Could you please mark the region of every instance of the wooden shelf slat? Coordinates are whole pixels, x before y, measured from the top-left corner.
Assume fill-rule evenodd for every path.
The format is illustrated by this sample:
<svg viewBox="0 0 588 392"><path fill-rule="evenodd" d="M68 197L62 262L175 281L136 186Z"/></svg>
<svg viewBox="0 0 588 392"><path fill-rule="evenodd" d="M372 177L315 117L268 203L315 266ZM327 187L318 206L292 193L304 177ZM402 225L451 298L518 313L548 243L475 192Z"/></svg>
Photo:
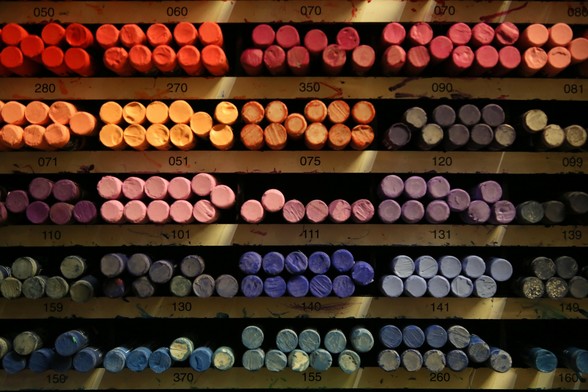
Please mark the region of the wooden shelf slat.
<svg viewBox="0 0 588 392"><path fill-rule="evenodd" d="M12 300L0 299L0 319L44 319L48 317L57 318L110 319L119 317L130 318L166 318L170 319L193 318L215 318L219 317L238 318L345 318L370 319L375 318L398 319L472 319L497 320L534 319L538 320L557 319L586 319L588 312L588 299L567 298L556 300L545 298L533 300L522 298L438 298L427 297L415 298L403 297L393 298L383 297L317 298L313 297L297 298L292 297L272 298L264 296L250 299L242 297L226 298L217 297L203 298L189 297L156 297L146 298L128 297L123 300L99 297L82 304L74 302L69 298L54 300L47 298L33 300L22 298Z"/></svg>
<svg viewBox="0 0 588 392"><path fill-rule="evenodd" d="M433 151L261 151L194 151L80 151L38 152L24 151L0 153L0 174L24 173L33 174L68 173L184 173L210 172L221 173L421 173L428 172L466 174L486 173L491 174L545 174L588 173L588 152L477 152L455 151L451 152Z"/></svg>
<svg viewBox="0 0 588 392"><path fill-rule="evenodd" d="M158 225L129 225L16 225L0 227L0 246L124 246L130 244L138 246L157 246L161 245L182 246L276 245L327 245L344 246L364 245L435 246L519 246L552 247L561 246L588 247L588 226L453 225L405 224L230 224Z"/></svg>
<svg viewBox="0 0 588 392"><path fill-rule="evenodd" d="M530 83L528 78L408 77L277 77L244 77L229 76L223 77L119 77L65 78L49 77L45 78L31 77L17 77L18 83L14 83L14 78L0 78L0 100L6 100L127 100L182 99L284 99L306 98L335 99L416 99L425 98L519 100L550 100L583 101L588 100L588 86L583 79L537 78Z"/></svg>
<svg viewBox="0 0 588 392"><path fill-rule="evenodd" d="M496 23L504 20L519 23L552 23L563 22L575 24L583 23L588 13L584 2L578 1L566 2L565 7L556 1L528 2L524 1L492 2L462 1L450 0L439 3L421 0L408 3L401 0L338 1L334 2L302 0L278 1L274 0L192 1L169 1L147 2L138 7L134 1L91 1L79 2L57 1L32 1L28 2L8 1L0 3L0 23L14 22L21 23L39 23L54 19L66 23L70 22L89 23L142 23L187 21L197 23L210 20L232 23L255 22L378 22L382 23L391 21L412 22L424 21L431 22L466 22L475 23L481 21Z"/></svg>
<svg viewBox="0 0 588 392"><path fill-rule="evenodd" d="M65 374L50 372L36 374L27 370L11 376L0 370L0 388L5 391L15 391L27 389L66 390L128 389L132 390L173 389L213 389L234 388L236 384L245 389L326 388L344 388L395 389L399 388L422 389L526 389L571 389L584 390L588 389L588 383L568 369L560 368L550 373L541 373L533 369L523 368L513 368L505 373L499 373L486 368L468 368L461 372L446 370L439 373L432 373L424 369L414 372L409 372L404 369L388 372L376 367L365 367L352 374L346 374L335 366L324 372L309 370L305 372L295 372L289 369L278 372L271 372L264 368L253 372L237 366L225 371L211 369L204 372L197 372L189 368L173 368L160 374L156 374L149 370L137 373L127 370L117 373L110 373L101 368L88 373L69 372Z"/></svg>

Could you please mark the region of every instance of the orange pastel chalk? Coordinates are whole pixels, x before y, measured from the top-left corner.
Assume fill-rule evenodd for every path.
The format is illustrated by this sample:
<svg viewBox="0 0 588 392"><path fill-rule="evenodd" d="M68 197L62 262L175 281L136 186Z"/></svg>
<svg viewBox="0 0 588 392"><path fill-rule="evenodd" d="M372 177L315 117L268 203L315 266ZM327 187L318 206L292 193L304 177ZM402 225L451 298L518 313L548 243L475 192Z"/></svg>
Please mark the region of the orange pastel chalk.
<svg viewBox="0 0 588 392"><path fill-rule="evenodd" d="M161 101L152 101L147 105L146 110L146 117L147 121L153 124L162 124L166 123L169 119L169 110L168 105Z"/></svg>
<svg viewBox="0 0 588 392"><path fill-rule="evenodd" d="M101 129L99 133L99 139L102 145L110 149L116 150L120 150L124 149L127 145L124 139L124 134L123 129L119 126L115 124L105 124Z"/></svg>
<svg viewBox="0 0 588 392"><path fill-rule="evenodd" d="M247 101L243 106L241 110L241 120L246 123L258 124L262 121L265 115L265 111L263 106L259 102L255 101Z"/></svg>
<svg viewBox="0 0 588 392"><path fill-rule="evenodd" d="M545 76L552 77L557 75L568 67L571 63L571 55L569 51L564 47L558 46L558 47L551 48L547 54L547 61L541 72Z"/></svg>
<svg viewBox="0 0 588 392"><path fill-rule="evenodd" d="M131 124L124 129L123 133L123 137L126 144L130 147L136 150L143 151L145 150L150 146L146 138L146 129L142 125L138 124Z"/></svg>
<svg viewBox="0 0 588 392"><path fill-rule="evenodd" d="M24 56L36 62L41 62L41 57L45 47L44 43L40 36L31 34L22 39L20 43L20 48Z"/></svg>
<svg viewBox="0 0 588 392"><path fill-rule="evenodd" d="M275 150L282 150L286 147L287 139L287 132L285 128L281 123L273 122L265 127L264 132L264 137L265 143L270 149Z"/></svg>
<svg viewBox="0 0 588 392"><path fill-rule="evenodd" d="M306 147L312 150L320 150L324 147L327 142L328 138L328 131L326 127L321 122L315 122L308 125L304 134L304 139Z"/></svg>
<svg viewBox="0 0 588 392"><path fill-rule="evenodd" d="M137 101L133 101L126 104L123 108L123 119L129 124L141 124L145 122L146 116L146 109L144 105L140 102Z"/></svg>
<svg viewBox="0 0 588 392"><path fill-rule="evenodd" d="M265 108L265 116L267 121L275 123L280 123L284 122L288 115L288 109L284 102L277 100L275 100L268 103Z"/></svg>
<svg viewBox="0 0 588 392"><path fill-rule="evenodd" d="M132 67L138 71L142 73L147 73L153 71L155 68L153 61L152 51L147 46L143 45L135 45L129 49L129 61Z"/></svg>
<svg viewBox="0 0 588 392"><path fill-rule="evenodd" d="M204 47L201 52L201 59L204 66L209 73L214 76L223 76L227 74L229 70L229 66L228 61L226 55L224 51L220 46L211 44Z"/></svg>
<svg viewBox="0 0 588 392"><path fill-rule="evenodd" d="M82 136L90 136L94 134L97 129L97 121L96 117L92 114L88 112L82 111L78 111L71 116L69 124L71 132L77 135Z"/></svg>
<svg viewBox="0 0 588 392"><path fill-rule="evenodd" d="M181 47L176 54L178 64L187 75L194 76L198 76L202 74L204 70L204 67L201 60L201 54L199 50L195 46L187 44Z"/></svg>
<svg viewBox="0 0 588 392"><path fill-rule="evenodd" d="M130 61L129 55L126 49L122 47L111 47L106 49L103 55L103 63L107 68L115 73L120 76L130 76L137 72L136 71L131 64Z"/></svg>
<svg viewBox="0 0 588 392"><path fill-rule="evenodd" d="M364 150L370 146L376 136L372 127L366 124L360 124L352 128L351 133L351 140L350 145L353 149L358 150Z"/></svg>
<svg viewBox="0 0 588 392"><path fill-rule="evenodd" d="M244 146L249 150L261 150L264 145L264 133L262 128L258 124L254 123L248 123L243 126L240 133L240 139Z"/></svg>
<svg viewBox="0 0 588 392"><path fill-rule="evenodd" d="M286 130L288 137L293 140L298 140L304 137L304 134L306 130L308 125L305 116L299 113L290 113L284 122L284 126Z"/></svg>
<svg viewBox="0 0 588 392"><path fill-rule="evenodd" d="M72 104L68 102L64 101L55 101L50 105L49 112L49 117L53 122L65 125L69 124L71 116L77 112L77 108Z"/></svg>
<svg viewBox="0 0 588 392"><path fill-rule="evenodd" d="M169 45L171 42L173 37L171 32L167 26L161 23L154 23L149 26L146 32L147 41L151 46L155 47L159 45Z"/></svg>
<svg viewBox="0 0 588 392"><path fill-rule="evenodd" d="M181 150L191 150L196 146L197 140L192 130L188 125L184 124L176 124L170 129L169 134L170 140L172 144Z"/></svg>
<svg viewBox="0 0 588 392"><path fill-rule="evenodd" d="M350 108L346 101L340 100L335 100L330 103L327 108L327 113L329 120L333 123L342 123L346 121L349 117L350 113Z"/></svg>
<svg viewBox="0 0 588 392"><path fill-rule="evenodd" d="M534 23L526 27L521 33L516 44L522 48L537 47L541 47L546 44L549 38L549 32L548 28L544 25L539 23Z"/></svg>
<svg viewBox="0 0 588 392"><path fill-rule="evenodd" d="M136 45L144 45L147 40L146 35L142 29L136 24L126 24L121 27L120 32L120 41L125 47L130 48Z"/></svg>
<svg viewBox="0 0 588 392"><path fill-rule="evenodd" d="M588 39L583 37L579 37L574 39L567 45L567 49L568 49L571 55L571 60L572 64L576 64L581 63L588 60Z"/></svg>
<svg viewBox="0 0 588 392"><path fill-rule="evenodd" d="M26 105L24 114L27 122L31 124L42 125L48 124L50 120L49 115L49 106L41 101L31 101Z"/></svg>
<svg viewBox="0 0 588 392"><path fill-rule="evenodd" d="M93 60L89 54L86 50L80 47L73 47L66 50L65 55L65 63L70 70L76 73L81 76L86 77L93 76L96 71Z"/></svg>
<svg viewBox="0 0 588 392"><path fill-rule="evenodd" d="M152 53L153 57L153 62L156 68L162 72L166 73L174 71L177 67L178 63L176 53L173 48L168 45L163 44L158 46L154 48Z"/></svg>
<svg viewBox="0 0 588 392"><path fill-rule="evenodd" d="M32 124L24 127L23 139L26 146L34 149L39 150L45 151L53 149L47 142L44 137L46 130L45 126L40 125Z"/></svg>
<svg viewBox="0 0 588 392"><path fill-rule="evenodd" d="M56 46L47 46L44 50L41 57L42 62L46 69L59 76L66 76L71 74L71 72L65 63L65 55L63 51L60 47Z"/></svg>
<svg viewBox="0 0 588 392"><path fill-rule="evenodd" d="M531 47L524 51L519 69L519 73L523 76L529 77L535 74L542 69L547 63L548 56L544 49L537 47Z"/></svg>
<svg viewBox="0 0 588 392"><path fill-rule="evenodd" d="M328 134L328 145L331 149L336 150L343 150L348 146L351 141L351 129L346 125L342 123L336 123L329 129Z"/></svg>
<svg viewBox="0 0 588 392"><path fill-rule="evenodd" d="M123 119L123 109L121 105L114 101L107 101L101 105L99 112L99 116L102 122L106 124L119 124Z"/></svg>
<svg viewBox="0 0 588 392"><path fill-rule="evenodd" d="M351 111L351 115L355 122L359 124L368 124L374 120L375 116L375 109L372 103L368 101L359 101L354 104Z"/></svg>
<svg viewBox="0 0 588 392"><path fill-rule="evenodd" d="M205 46L208 45L215 45L222 46L224 42L223 35L220 25L218 23L210 21L205 21L199 26L198 31L198 37L201 44Z"/></svg>
<svg viewBox="0 0 588 392"><path fill-rule="evenodd" d="M7 45L12 45L14 46L19 44L22 39L28 35L27 31L24 27L19 24L15 23L7 23L2 29L2 33L1 38L3 43Z"/></svg>
<svg viewBox="0 0 588 392"><path fill-rule="evenodd" d="M82 24L78 23L71 23L66 27L65 34L65 39L68 44L73 47L86 48L90 47L94 42L94 38L93 34L87 27Z"/></svg>
<svg viewBox="0 0 588 392"><path fill-rule="evenodd" d="M190 123L191 118L194 113L193 109L187 101L183 100L176 100L169 105L169 118L175 123L179 123L186 124Z"/></svg>
<svg viewBox="0 0 588 392"><path fill-rule="evenodd" d="M23 137L24 131L22 127L18 125L12 124L5 124L0 130L0 143L5 146L13 150L21 149L25 145Z"/></svg>
<svg viewBox="0 0 588 392"><path fill-rule="evenodd" d="M6 46L0 53L0 63L1 65L15 74L26 77L36 75L40 69L39 64L32 60L25 57L19 47L15 46Z"/></svg>
<svg viewBox="0 0 588 392"><path fill-rule="evenodd" d="M178 46L194 45L198 37L198 31L196 27L192 23L188 22L178 22L174 28L173 32L173 36L174 40Z"/></svg>
<svg viewBox="0 0 588 392"><path fill-rule="evenodd" d="M168 127L163 124L151 124L146 131L146 139L150 146L154 147L158 150L169 150L172 146L170 140L170 131Z"/></svg>
<svg viewBox="0 0 588 392"><path fill-rule="evenodd" d="M1 116L4 122L8 123L6 124L22 125L26 123L26 119L25 114L26 106L21 103L17 101L7 101L2 107L1 112Z"/></svg>
<svg viewBox="0 0 588 392"><path fill-rule="evenodd" d="M239 112L237 108L233 103L226 101L220 101L216 106L214 112L214 118L220 123L229 125L233 125L237 120L239 116Z"/></svg>
<svg viewBox="0 0 588 392"><path fill-rule="evenodd" d="M233 146L234 140L234 136L233 131L230 125L222 124L215 124L210 131L209 137L210 141L214 147L220 150L230 150Z"/></svg>
<svg viewBox="0 0 588 392"><path fill-rule="evenodd" d="M95 34L96 41L101 48L106 49L113 47L118 46L120 42L120 31L117 27L112 24L104 24L99 26Z"/></svg>
<svg viewBox="0 0 588 392"><path fill-rule="evenodd" d="M50 147L56 149L60 149L66 146L69 142L71 137L69 128L62 124L56 123L52 123L46 127L44 135L45 140Z"/></svg>
<svg viewBox="0 0 588 392"><path fill-rule="evenodd" d="M566 46L572 41L573 37L573 32L570 26L566 23L557 23L548 28L549 33L549 37L546 45L550 48L561 46Z"/></svg>
<svg viewBox="0 0 588 392"><path fill-rule="evenodd" d="M41 37L46 45L61 45L65 40L65 27L58 23L54 22L49 22L51 23L46 24L41 31Z"/></svg>
<svg viewBox="0 0 588 392"><path fill-rule="evenodd" d="M325 120L327 116L327 106L321 100L315 99L308 102L305 106L304 110L304 114L306 118L309 122L321 122Z"/></svg>
<svg viewBox="0 0 588 392"><path fill-rule="evenodd" d="M191 129L195 135L199 137L204 139L209 137L210 132L213 126L213 120L211 116L206 112L200 111L194 113L190 118L189 124Z"/></svg>

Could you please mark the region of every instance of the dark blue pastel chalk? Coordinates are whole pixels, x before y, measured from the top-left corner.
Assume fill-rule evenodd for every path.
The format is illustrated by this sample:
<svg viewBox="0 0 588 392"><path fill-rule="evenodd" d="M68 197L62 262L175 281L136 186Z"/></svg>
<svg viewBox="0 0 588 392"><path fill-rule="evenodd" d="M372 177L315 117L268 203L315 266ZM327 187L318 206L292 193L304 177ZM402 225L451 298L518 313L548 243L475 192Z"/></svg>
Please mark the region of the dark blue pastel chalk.
<svg viewBox="0 0 588 392"><path fill-rule="evenodd" d="M426 327L424 332L425 332L426 341L429 346L435 348L441 348L447 343L448 339L447 331L441 325L433 324Z"/></svg>
<svg viewBox="0 0 588 392"><path fill-rule="evenodd" d="M425 340L425 335L423 330L419 327L415 325L408 325L402 329L403 342L406 346L410 348L420 348L424 344Z"/></svg>
<svg viewBox="0 0 588 392"><path fill-rule="evenodd" d="M170 368L172 364L172 360L169 348L167 347L160 347L154 351L149 358L148 363L149 368L156 374L162 373Z"/></svg>
<svg viewBox="0 0 588 392"><path fill-rule="evenodd" d="M57 353L63 356L69 356L73 355L83 348L89 345L89 339L86 333L80 330L70 330L59 335L56 339L54 345L55 349Z"/></svg>
<svg viewBox="0 0 588 392"><path fill-rule="evenodd" d="M262 279L256 275L248 275L243 277L241 281L240 288L244 296L250 298L257 297L263 293L263 288L264 284Z"/></svg>
<svg viewBox="0 0 588 392"><path fill-rule="evenodd" d="M258 326L253 325L249 325L244 328L241 334L241 340L243 345L248 349L254 349L259 348L262 346L264 339L264 333L262 329Z"/></svg>
<svg viewBox="0 0 588 392"><path fill-rule="evenodd" d="M310 284L308 280L305 276L301 275L295 275L288 279L287 284L287 291L290 296L295 297L304 297L309 293Z"/></svg>
<svg viewBox="0 0 588 392"><path fill-rule="evenodd" d="M272 276L265 279L264 284L264 291L267 296L274 298L281 297L285 294L287 289L287 285L284 279L280 276Z"/></svg>
<svg viewBox="0 0 588 392"><path fill-rule="evenodd" d="M239 267L242 272L246 274L256 274L260 271L262 264L262 256L258 253L254 251L248 251L241 255L239 262Z"/></svg>
<svg viewBox="0 0 588 392"><path fill-rule="evenodd" d="M97 348L93 347L85 347L76 353L73 358L72 362L74 369L80 372L88 372L94 369L99 366L102 362L103 358L103 354L101 350Z"/></svg>
<svg viewBox="0 0 588 392"><path fill-rule="evenodd" d="M51 369L51 364L56 354L55 350L51 348L44 347L34 351L30 354L28 366L31 371L37 373L41 373L50 369Z"/></svg>
<svg viewBox="0 0 588 392"><path fill-rule="evenodd" d="M482 363L488 360L490 356L490 348L488 344L482 339L478 335L472 334L470 338L470 342L466 349L467 354L469 359L473 362L478 363Z"/></svg>
<svg viewBox="0 0 588 392"><path fill-rule="evenodd" d="M552 352L546 349L539 347L533 347L529 349L522 355L527 365L541 372L548 373L556 370L558 364L558 360L556 355Z"/></svg>
<svg viewBox="0 0 588 392"><path fill-rule="evenodd" d="M190 355L189 360L190 367L196 371L201 372L208 370L212 364L213 352L211 348L205 346L201 346L196 348Z"/></svg>
<svg viewBox="0 0 588 392"><path fill-rule="evenodd" d="M288 254L285 259L285 268L287 272L294 275L298 275L304 273L308 268L308 258L303 252L299 251L293 251Z"/></svg>
<svg viewBox="0 0 588 392"><path fill-rule="evenodd" d="M375 274L373 267L368 263L364 261L356 261L352 268L351 272L351 276L354 282L359 285L364 286L369 284L373 282Z"/></svg>
<svg viewBox="0 0 588 392"><path fill-rule="evenodd" d="M459 349L454 349L446 353L446 363L449 368L454 371L459 372L464 370L468 366L469 362L468 356L463 350Z"/></svg>
<svg viewBox="0 0 588 392"><path fill-rule="evenodd" d="M104 369L110 372L115 373L122 371L126 366L126 361L127 357L131 350L125 347L115 347L107 352L104 357L103 363Z"/></svg>
<svg viewBox="0 0 588 392"><path fill-rule="evenodd" d="M512 358L510 354L504 350L496 347L490 347L490 356L487 362L490 368L497 372L502 373L506 372L512 368Z"/></svg>
<svg viewBox="0 0 588 392"><path fill-rule="evenodd" d="M393 325L385 325L379 329L379 340L385 347L390 348L395 348L399 346L403 341L402 331L397 327Z"/></svg>
<svg viewBox="0 0 588 392"><path fill-rule="evenodd" d="M569 368L579 373L588 373L588 350L576 347L569 347L563 350L563 356L565 361L565 365Z"/></svg>
<svg viewBox="0 0 588 392"><path fill-rule="evenodd" d="M126 364L127 368L135 372L140 372L146 369L148 365L149 358L153 352L147 347L140 346L132 350L127 357Z"/></svg>
<svg viewBox="0 0 588 392"><path fill-rule="evenodd" d="M332 254L331 259L332 266L339 272L345 272L350 271L353 266L355 262L353 254L349 251L345 249L338 249Z"/></svg>
<svg viewBox="0 0 588 392"><path fill-rule="evenodd" d="M331 265L331 260L330 256L326 253L322 251L315 251L309 256L308 261L308 267L311 272L315 274L324 274L330 269Z"/></svg>
<svg viewBox="0 0 588 392"><path fill-rule="evenodd" d="M329 296L333 289L333 285L331 279L326 275L316 275L311 279L310 284L310 291L312 295L316 297L323 298Z"/></svg>
<svg viewBox="0 0 588 392"><path fill-rule="evenodd" d="M332 289L336 296L340 298L347 298L353 295L355 291L355 285L351 277L347 275L338 275L333 279L332 284Z"/></svg>
<svg viewBox="0 0 588 392"><path fill-rule="evenodd" d="M281 273L284 269L285 265L285 259L283 255L278 252L273 251L264 255L262 259L262 268L265 273L269 275L277 275Z"/></svg>
<svg viewBox="0 0 588 392"><path fill-rule="evenodd" d="M6 373L10 374L14 374L19 372L23 370L27 367L27 356L23 356L13 351L9 351L2 359L2 366Z"/></svg>

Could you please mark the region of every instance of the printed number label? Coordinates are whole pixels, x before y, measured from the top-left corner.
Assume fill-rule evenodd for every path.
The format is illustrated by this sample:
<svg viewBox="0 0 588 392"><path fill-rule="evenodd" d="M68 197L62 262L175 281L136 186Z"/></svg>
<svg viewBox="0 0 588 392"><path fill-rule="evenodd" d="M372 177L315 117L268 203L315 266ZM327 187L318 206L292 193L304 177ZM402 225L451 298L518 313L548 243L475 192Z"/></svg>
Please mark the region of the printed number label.
<svg viewBox="0 0 588 392"><path fill-rule="evenodd" d="M304 372L303 374L303 378L305 382L319 382L322 380L322 376L320 372Z"/></svg>
<svg viewBox="0 0 588 392"><path fill-rule="evenodd" d="M449 310L449 304L446 302L434 302L430 304L430 305L432 312L448 312Z"/></svg>
<svg viewBox="0 0 588 392"><path fill-rule="evenodd" d="M46 302L48 303L44 303L44 308L45 312L52 313L59 313L63 312L64 308L63 304L58 302Z"/></svg>
<svg viewBox="0 0 588 392"><path fill-rule="evenodd" d="M566 157L562 158L562 166L566 168L570 167L571 168L582 168L583 166L583 158L581 157L569 156L571 157Z"/></svg>
<svg viewBox="0 0 588 392"><path fill-rule="evenodd" d="M36 17L54 17L55 15L55 9L52 7L34 7L33 10L33 16Z"/></svg>
<svg viewBox="0 0 588 392"><path fill-rule="evenodd" d="M298 86L298 91L304 93L316 93L320 92L321 88L321 86L319 82L300 82Z"/></svg>
<svg viewBox="0 0 588 392"><path fill-rule="evenodd" d="M48 241L55 240L61 240L62 238L62 234L60 230L45 230L41 232L44 241L45 240L50 240Z"/></svg>
<svg viewBox="0 0 588 392"><path fill-rule="evenodd" d="M561 303L560 306L562 312L579 312L580 308L580 307L579 303L572 302L574 303L569 303L567 304Z"/></svg>
<svg viewBox="0 0 588 392"><path fill-rule="evenodd" d="M45 157L39 157L37 160L37 166L40 167L57 167L57 157L43 156Z"/></svg>
<svg viewBox="0 0 588 392"><path fill-rule="evenodd" d="M169 156L168 162L169 166L175 166L173 167L183 166L187 166L188 164L188 159L187 157L177 156L171 156L170 158Z"/></svg>
<svg viewBox="0 0 588 392"><path fill-rule="evenodd" d="M563 93L565 94L569 94L573 95L578 94L583 94L583 84L564 84L563 87Z"/></svg>
<svg viewBox="0 0 588 392"><path fill-rule="evenodd" d="M300 14L303 16L318 16L322 14L322 11L321 6L315 5L310 5L306 6L301 6L300 9Z"/></svg>
<svg viewBox="0 0 588 392"><path fill-rule="evenodd" d="M321 302L315 301L311 302L303 302L302 305L303 310L307 312L312 311L319 311L322 309L322 305Z"/></svg>
<svg viewBox="0 0 588 392"><path fill-rule="evenodd" d="M188 90L188 84L186 83L167 83L167 88L168 92L173 93L186 93Z"/></svg>
<svg viewBox="0 0 588 392"><path fill-rule="evenodd" d="M437 229L430 231L432 233L433 239L439 239L443 240L447 239L451 239L451 230L447 229Z"/></svg>
<svg viewBox="0 0 588 392"><path fill-rule="evenodd" d="M37 93L55 93L56 91L56 85L53 83L35 83L34 88L34 92Z"/></svg>
<svg viewBox="0 0 588 392"><path fill-rule="evenodd" d="M452 161L452 157L450 156L436 156L432 158L433 165L436 167L451 167L453 163Z"/></svg>
<svg viewBox="0 0 588 392"><path fill-rule="evenodd" d="M563 239L566 241L577 240L581 240L583 235L581 230L564 230L562 231Z"/></svg>
<svg viewBox="0 0 588 392"><path fill-rule="evenodd" d="M68 376L64 374L51 374L46 376L47 378L47 382L50 384L63 384L68 380Z"/></svg>
<svg viewBox="0 0 588 392"><path fill-rule="evenodd" d="M183 372L175 372L177 373L173 373L173 382L180 382L193 383L194 381L194 375L193 373Z"/></svg>
<svg viewBox="0 0 588 392"><path fill-rule="evenodd" d="M455 15L456 11L456 10L455 6L450 6L438 5L434 7L434 12L433 10L434 15L440 16L451 15Z"/></svg>
<svg viewBox="0 0 588 392"><path fill-rule="evenodd" d="M187 302L181 301L183 302L174 302L172 305L173 311L176 312L190 312L192 309L192 304L191 302Z"/></svg>
<svg viewBox="0 0 588 392"><path fill-rule="evenodd" d="M584 6L580 6L582 7L568 7L568 11L567 13L569 17L588 17L588 8Z"/></svg>
<svg viewBox="0 0 588 392"><path fill-rule="evenodd" d="M435 93L440 92L438 93L450 92L454 92L452 83L436 82L431 84L431 91Z"/></svg>
<svg viewBox="0 0 588 392"><path fill-rule="evenodd" d="M188 8L186 7L167 7L166 11L166 15L170 17L175 16L187 16L188 14Z"/></svg>
<svg viewBox="0 0 588 392"><path fill-rule="evenodd" d="M299 165L302 166L319 166L321 165L321 161L320 156L301 156L299 159Z"/></svg>
<svg viewBox="0 0 588 392"><path fill-rule="evenodd" d="M310 240L314 239L318 239L320 236L320 234L319 229L303 229L299 236L304 238L305 239L310 239Z"/></svg>
<svg viewBox="0 0 588 392"><path fill-rule="evenodd" d="M570 373L560 373L559 376L560 382L573 383L579 382L580 380L579 376L575 373Z"/></svg>
<svg viewBox="0 0 588 392"><path fill-rule="evenodd" d="M190 230L187 230L179 229L177 230L171 230L168 235L164 234L164 237L171 239L177 239L181 240L190 238Z"/></svg>
<svg viewBox="0 0 588 392"><path fill-rule="evenodd" d="M440 372L436 373L430 373L429 380L431 382L450 382L451 378L451 374L446 372Z"/></svg>

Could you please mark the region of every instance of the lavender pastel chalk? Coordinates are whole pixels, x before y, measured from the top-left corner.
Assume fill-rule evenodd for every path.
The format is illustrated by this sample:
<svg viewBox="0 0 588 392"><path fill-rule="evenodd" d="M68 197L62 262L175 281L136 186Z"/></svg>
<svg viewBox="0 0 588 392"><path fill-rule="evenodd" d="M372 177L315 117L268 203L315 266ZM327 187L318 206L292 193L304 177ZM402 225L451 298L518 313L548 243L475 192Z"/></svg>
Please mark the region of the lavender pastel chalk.
<svg viewBox="0 0 588 392"><path fill-rule="evenodd" d="M401 211L401 216L402 220L406 223L410 223L411 224L420 222L424 218L425 214L425 209L424 204L417 200L408 200L402 204Z"/></svg>
<svg viewBox="0 0 588 392"><path fill-rule="evenodd" d="M426 279L429 279L437 275L439 267L436 259L431 256L427 255L423 255L418 257L414 260L415 268L415 273L420 276Z"/></svg>
<svg viewBox="0 0 588 392"><path fill-rule="evenodd" d="M451 190L447 196L446 200L449 207L452 212L461 212L467 210L471 200L469 193L462 189L457 188Z"/></svg>
<svg viewBox="0 0 588 392"><path fill-rule="evenodd" d="M405 279L404 284L404 293L411 297L422 297L426 293L427 289L427 283L425 279L420 276L416 275L411 275Z"/></svg>
<svg viewBox="0 0 588 392"><path fill-rule="evenodd" d="M440 275L436 275L427 281L427 291L432 297L439 298L443 298L449 295L451 289L449 280L445 277Z"/></svg>
<svg viewBox="0 0 588 392"><path fill-rule="evenodd" d="M474 200L482 200L489 204L495 203L501 199L503 194L503 190L501 186L497 181L490 180L479 183L474 190L472 195Z"/></svg>
<svg viewBox="0 0 588 392"><path fill-rule="evenodd" d="M462 258L461 263L462 261L462 270L465 276L474 279L479 277L485 273L486 269L486 264L484 260L480 257L476 255L469 255Z"/></svg>
<svg viewBox="0 0 588 392"><path fill-rule="evenodd" d="M503 258L499 257L492 257L486 264L486 274L492 277L495 281L500 282L506 281L512 277L513 271L513 267L511 263L507 260Z"/></svg>
<svg viewBox="0 0 588 392"><path fill-rule="evenodd" d="M435 224L444 223L449 219L451 211L449 206L446 201L440 200L433 200L427 204L425 211L425 218L428 223Z"/></svg>
<svg viewBox="0 0 588 392"><path fill-rule="evenodd" d="M489 220L491 212L490 207L485 201L481 200L472 200L466 210L461 212L460 217L464 223L471 224L484 224Z"/></svg>
<svg viewBox="0 0 588 392"><path fill-rule="evenodd" d="M403 280L399 277L395 275L385 275L380 278L379 283L379 287L381 292L385 295L389 297L399 297L404 291L404 284Z"/></svg>
<svg viewBox="0 0 588 392"><path fill-rule="evenodd" d="M473 289L473 283L471 279L462 275L460 275L451 280L451 292L457 297L463 298L471 296Z"/></svg>
<svg viewBox="0 0 588 392"><path fill-rule="evenodd" d="M381 179L378 188L377 192L379 197L383 199L393 199L399 197L404 191L404 182L399 176L390 174Z"/></svg>
<svg viewBox="0 0 588 392"><path fill-rule="evenodd" d="M410 276L414 273L415 269L415 265L413 259L406 255L398 255L393 258L390 263L390 270L397 276L401 278L406 278Z"/></svg>
<svg viewBox="0 0 588 392"><path fill-rule="evenodd" d="M512 222L516 217L516 208L513 203L507 200L500 200L491 205L491 214L489 222L493 224L508 224Z"/></svg>
<svg viewBox="0 0 588 392"><path fill-rule="evenodd" d="M404 185L404 194L407 198L412 199L419 199L425 196L427 191L427 182L422 177L418 176L411 176L405 180Z"/></svg>
<svg viewBox="0 0 588 392"><path fill-rule="evenodd" d="M401 207L399 203L395 200L391 199L387 199L380 202L378 206L377 212L378 216L383 223L393 223L397 221L401 216Z"/></svg>
<svg viewBox="0 0 588 392"><path fill-rule="evenodd" d="M439 176L434 176L427 181L427 195L434 199L441 199L447 197L451 189L449 181L445 177Z"/></svg>

